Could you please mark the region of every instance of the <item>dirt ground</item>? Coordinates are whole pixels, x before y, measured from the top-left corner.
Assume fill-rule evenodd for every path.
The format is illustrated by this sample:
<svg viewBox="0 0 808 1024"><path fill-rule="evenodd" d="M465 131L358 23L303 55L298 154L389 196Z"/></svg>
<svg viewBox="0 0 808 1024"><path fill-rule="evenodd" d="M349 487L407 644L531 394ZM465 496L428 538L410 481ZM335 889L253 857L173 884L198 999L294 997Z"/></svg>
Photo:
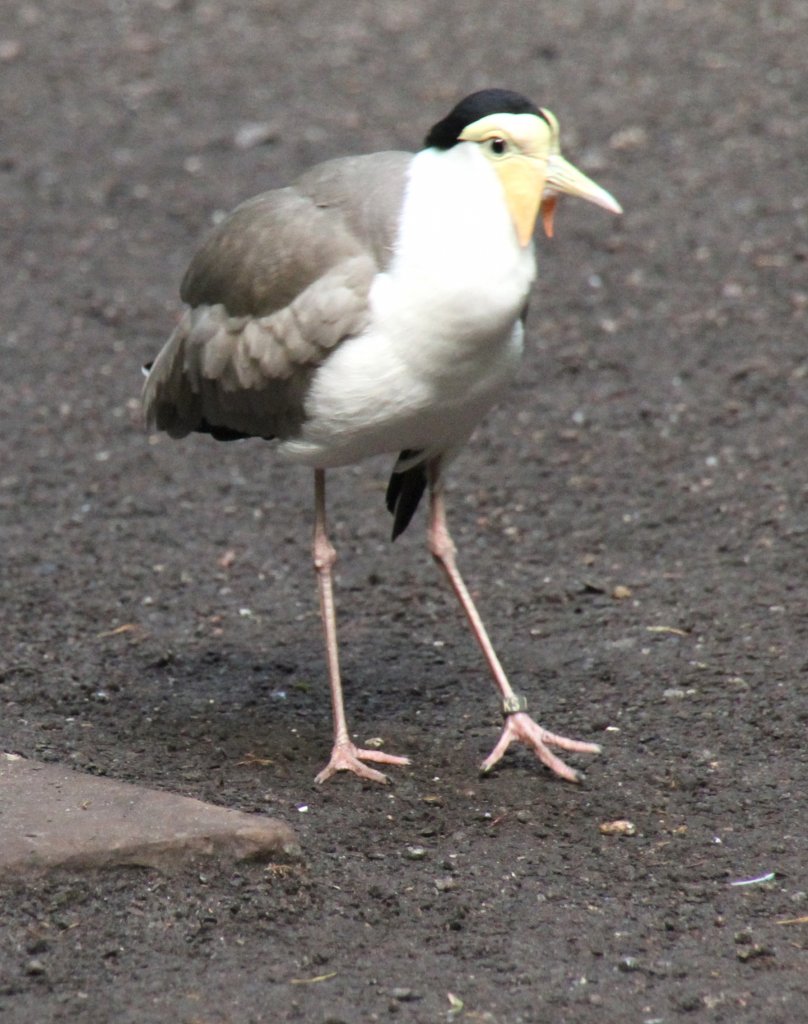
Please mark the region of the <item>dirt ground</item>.
<svg viewBox="0 0 808 1024"><path fill-rule="evenodd" d="M2 250L2 650L0 748L282 819L296 828L306 862L169 875L137 870L50 878L6 888L0 903L0 1019L5 1022L371 1022L804 1022L808 1017L808 715L806 323L808 316L808 2L582 0L576 3L358 2L344 6L294 0L7 0L0 29ZM311 473L275 460L267 446L148 437L139 421L140 364L157 352L178 313L177 281L212 215L330 155L418 145L426 130L463 94L491 83L521 90L559 115L566 153L624 203L623 219L568 200L557 215L557 239L542 242L524 370L507 405L488 418L451 473L450 514L463 566L506 666L547 727L604 744L601 757L573 759L587 774L580 788L555 780L524 751L514 751L489 778L476 772L498 733L497 701L477 652L424 547L424 516L391 548L383 496L390 459L330 474L331 518L340 555L338 599L348 707L355 733L414 759L385 789L342 776L319 790L311 782L328 757L330 719L310 550ZM602 835L602 823L630 819L636 835Z"/></svg>

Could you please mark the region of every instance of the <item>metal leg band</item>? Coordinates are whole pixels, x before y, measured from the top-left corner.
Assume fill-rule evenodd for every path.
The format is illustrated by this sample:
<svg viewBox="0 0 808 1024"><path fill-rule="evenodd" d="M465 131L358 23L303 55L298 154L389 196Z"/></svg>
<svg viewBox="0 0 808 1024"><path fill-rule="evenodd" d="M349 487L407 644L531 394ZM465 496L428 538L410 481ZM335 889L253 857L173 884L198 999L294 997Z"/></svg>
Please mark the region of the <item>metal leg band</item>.
<svg viewBox="0 0 808 1024"><path fill-rule="evenodd" d="M512 714L526 711L528 706L527 698L523 694L515 693L502 701L502 714L505 719Z"/></svg>

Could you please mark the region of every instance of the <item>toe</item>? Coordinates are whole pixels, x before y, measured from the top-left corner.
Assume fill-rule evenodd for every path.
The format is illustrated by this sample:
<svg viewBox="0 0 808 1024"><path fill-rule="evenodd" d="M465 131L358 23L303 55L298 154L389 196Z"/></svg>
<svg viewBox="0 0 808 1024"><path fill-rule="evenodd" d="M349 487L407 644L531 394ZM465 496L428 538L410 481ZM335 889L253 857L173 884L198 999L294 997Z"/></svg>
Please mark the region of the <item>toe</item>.
<svg viewBox="0 0 808 1024"><path fill-rule="evenodd" d="M351 743L343 743L334 745L328 765L316 776L315 783L320 784L325 782L338 772L347 771L367 780L386 785L390 781L385 774L363 763L365 761L395 765L409 765L409 759L389 754L376 750L368 750L357 748Z"/></svg>
<svg viewBox="0 0 808 1024"><path fill-rule="evenodd" d="M500 738L492 752L482 763L481 772L488 772L501 759L512 742L521 743L531 749L539 760L555 774L569 782L581 782L581 776L577 771L569 766L551 750L550 746L573 752L598 753L600 749L599 745L574 740L546 731L524 712L518 712L508 716Z"/></svg>

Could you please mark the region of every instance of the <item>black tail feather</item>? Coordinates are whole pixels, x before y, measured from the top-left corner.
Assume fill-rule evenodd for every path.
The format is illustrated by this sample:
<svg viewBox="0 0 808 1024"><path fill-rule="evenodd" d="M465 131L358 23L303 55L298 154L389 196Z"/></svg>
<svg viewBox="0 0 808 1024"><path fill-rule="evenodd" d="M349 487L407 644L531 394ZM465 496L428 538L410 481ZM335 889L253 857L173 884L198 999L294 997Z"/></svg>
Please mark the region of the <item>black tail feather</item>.
<svg viewBox="0 0 808 1024"><path fill-rule="evenodd" d="M212 424L203 417L193 431L196 432L210 435L214 440L226 442L247 439L256 435L249 434L226 426Z"/></svg>
<svg viewBox="0 0 808 1024"><path fill-rule="evenodd" d="M401 471L393 470L388 485L385 498L387 507L394 517L392 536L393 542L407 528L420 502L428 482L426 462L420 462ZM404 462L419 453L405 450L400 456L398 462Z"/></svg>

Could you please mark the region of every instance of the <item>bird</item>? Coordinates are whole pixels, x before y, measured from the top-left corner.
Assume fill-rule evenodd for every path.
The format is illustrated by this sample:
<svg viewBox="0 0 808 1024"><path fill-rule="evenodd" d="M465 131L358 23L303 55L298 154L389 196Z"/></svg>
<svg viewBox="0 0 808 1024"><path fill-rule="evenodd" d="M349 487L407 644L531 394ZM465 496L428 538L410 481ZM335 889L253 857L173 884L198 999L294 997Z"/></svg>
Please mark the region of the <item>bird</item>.
<svg viewBox="0 0 808 1024"><path fill-rule="evenodd" d="M455 548L446 519L445 470L517 373L523 350L528 301L536 273L534 234L538 220L552 237L557 200L567 193L618 215L623 211L614 197L561 156L558 118L515 91L490 87L468 95L430 129L418 152L389 151L330 159L307 170L292 183L245 200L211 230L190 262L179 291L185 308L167 342L147 367L142 399L146 424L177 439L197 431L224 442L260 437L281 456L314 470L313 562L317 578L332 710L333 738L330 759L314 780L320 784L342 771L382 784L390 780L378 766L409 765L409 758L355 745L348 727L340 671L333 578L336 551L329 538L326 516L326 471L385 453L395 457L385 496L394 540L408 527L425 491L428 495L428 547L459 602L493 679L504 720L500 738L480 768L489 772L514 742L527 746L550 771L571 782L581 778L554 750L597 754L599 745L548 732L528 714L526 697L510 684L458 567Z"/></svg>

